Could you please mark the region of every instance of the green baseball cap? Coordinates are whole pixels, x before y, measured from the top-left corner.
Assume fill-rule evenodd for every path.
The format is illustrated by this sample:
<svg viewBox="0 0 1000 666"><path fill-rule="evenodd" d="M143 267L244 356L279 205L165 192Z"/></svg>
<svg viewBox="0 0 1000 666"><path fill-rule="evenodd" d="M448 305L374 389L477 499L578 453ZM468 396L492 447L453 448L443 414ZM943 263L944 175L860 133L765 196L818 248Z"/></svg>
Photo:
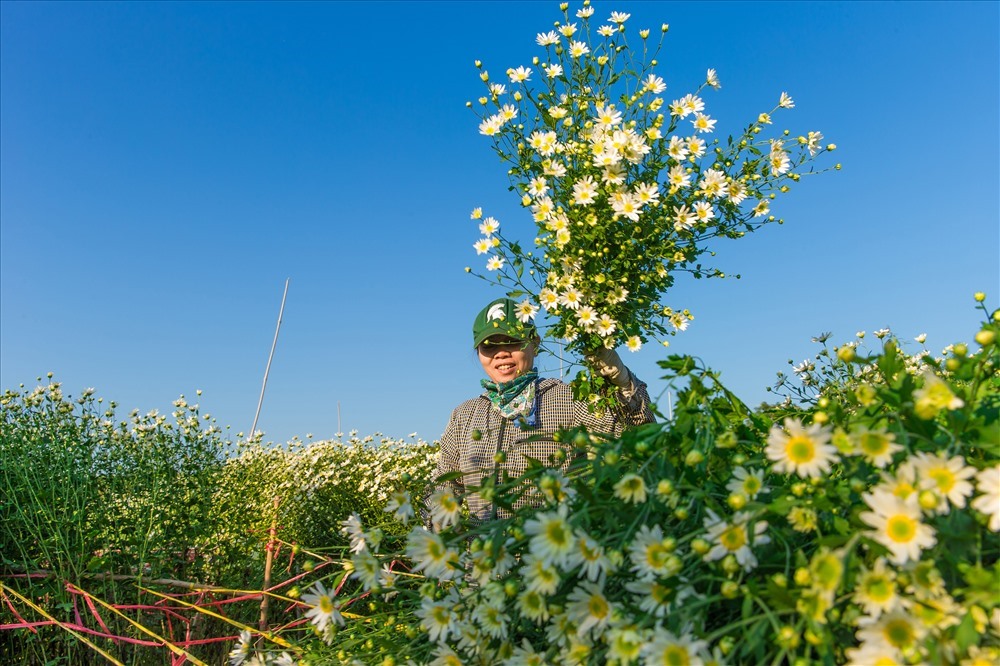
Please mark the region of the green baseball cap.
<svg viewBox="0 0 1000 666"><path fill-rule="evenodd" d="M530 340L537 336L537 330L533 322L523 323L516 318L516 303L508 298L499 298L491 302L479 312L474 321L473 327L474 349L489 337L496 335L503 335L518 341L525 341Z"/></svg>

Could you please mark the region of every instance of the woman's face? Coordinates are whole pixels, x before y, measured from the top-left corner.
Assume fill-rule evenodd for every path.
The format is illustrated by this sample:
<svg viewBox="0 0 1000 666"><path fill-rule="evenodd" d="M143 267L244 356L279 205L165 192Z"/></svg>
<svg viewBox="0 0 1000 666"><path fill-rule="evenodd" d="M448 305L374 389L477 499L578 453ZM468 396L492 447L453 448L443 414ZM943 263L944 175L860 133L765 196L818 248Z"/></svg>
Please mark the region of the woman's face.
<svg viewBox="0 0 1000 666"><path fill-rule="evenodd" d="M480 360L487 376L493 381L499 383L508 382L531 370L534 364L536 345L535 341L517 341L505 336L497 335L489 338L477 348Z"/></svg>

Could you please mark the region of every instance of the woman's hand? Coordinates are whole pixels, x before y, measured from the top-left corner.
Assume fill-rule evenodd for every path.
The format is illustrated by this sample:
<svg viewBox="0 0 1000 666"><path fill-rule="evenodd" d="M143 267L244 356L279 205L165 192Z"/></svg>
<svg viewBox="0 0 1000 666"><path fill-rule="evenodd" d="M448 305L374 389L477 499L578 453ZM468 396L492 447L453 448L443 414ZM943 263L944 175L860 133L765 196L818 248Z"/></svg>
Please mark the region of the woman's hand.
<svg viewBox="0 0 1000 666"><path fill-rule="evenodd" d="M585 355L586 362L595 372L606 379L619 388L628 388L632 382L630 373L615 350L602 347Z"/></svg>

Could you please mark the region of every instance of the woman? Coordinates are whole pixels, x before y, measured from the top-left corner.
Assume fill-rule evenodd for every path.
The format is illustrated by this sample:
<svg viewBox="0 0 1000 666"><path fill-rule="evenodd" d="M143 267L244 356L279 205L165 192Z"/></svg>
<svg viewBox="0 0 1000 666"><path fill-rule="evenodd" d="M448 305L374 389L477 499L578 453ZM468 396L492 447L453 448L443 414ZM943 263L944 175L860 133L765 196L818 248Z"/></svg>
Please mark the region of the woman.
<svg viewBox="0 0 1000 666"><path fill-rule="evenodd" d="M517 320L514 301L501 297L490 303L477 315L473 327L474 346L487 377L482 382L485 391L477 397L464 402L455 409L440 442L437 476L457 471L463 474L448 483L456 496L462 496L468 487L504 482L504 477L515 478L526 472L530 458L549 465L566 445L557 443L551 435L562 429L584 426L591 431L618 436L627 427L654 421L645 384L636 379L613 350L603 349L587 357L587 362L614 386L623 408L615 415L609 411L599 418L590 412L585 404L573 399L571 386L552 378L539 378L533 363L541 343L535 325ZM471 515L480 520L508 517L510 513L475 493L465 496Z"/></svg>

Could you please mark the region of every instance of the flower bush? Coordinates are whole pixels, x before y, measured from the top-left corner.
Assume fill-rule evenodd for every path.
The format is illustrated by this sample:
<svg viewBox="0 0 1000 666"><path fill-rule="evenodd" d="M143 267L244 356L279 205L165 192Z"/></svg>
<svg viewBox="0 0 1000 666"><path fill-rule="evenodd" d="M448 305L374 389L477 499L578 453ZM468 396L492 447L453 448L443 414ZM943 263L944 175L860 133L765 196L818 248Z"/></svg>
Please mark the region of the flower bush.
<svg viewBox="0 0 1000 666"><path fill-rule="evenodd" d="M544 309L550 321L546 334L576 352L623 345L634 352L650 339L661 339L687 327L691 311L662 302L680 272L699 278L725 277L723 270L701 263L714 238L739 238L776 219L771 210L772 200L811 171L810 162L835 147L814 130L795 136L788 130L772 132L772 115L794 107L793 97L784 92L736 137L713 138L717 120L708 114L702 92L722 86L714 68L692 91L667 102L665 80L656 74L658 53L669 27L664 23L654 48L650 29L639 29L636 47L629 45L628 14L614 11L602 26L595 19L595 10L586 0L573 18L563 3L563 21L535 38L543 53L495 78L477 61L486 92L473 107L481 119L479 129L508 168L512 187L537 226L533 249L523 247L519 233L501 234L499 221L478 208L471 213L483 236L473 245L477 254L486 255L485 272L475 274L508 288L511 297L520 298L519 317L527 323ZM580 396L588 396L602 382L580 376L576 384Z"/></svg>
<svg viewBox="0 0 1000 666"><path fill-rule="evenodd" d="M351 526L352 553L343 571L370 602L365 617L343 618L335 597L312 621L324 623L325 659L349 663L484 664L823 663L836 664L993 664L1000 655L1000 366L1000 311L976 333L977 350L956 343L941 357L904 355L900 341L885 331L871 352L854 342L817 354L810 396L753 411L722 386L717 376L691 357L671 356L660 366L685 382L672 423L643 426L611 441L580 431L563 432L567 468L559 456L500 487L469 488L511 508L521 496L534 499L507 519L484 523L469 522L449 492L434 493L426 512L435 519L413 525L402 553L373 540L364 524ZM419 516L396 500L389 509L407 520Z"/></svg>
<svg viewBox="0 0 1000 666"><path fill-rule="evenodd" d="M434 468L437 446L417 439L399 440L378 435L313 442L292 441L281 447L257 440L232 443L201 408L180 396L171 415L134 410L122 418L115 403L96 396L93 388L71 397L51 375L34 388L23 387L0 394L0 600L0 663L88 663L97 648L123 663L166 663L164 644L195 662L220 663L226 636L257 622L265 583L265 559L269 546L284 562L272 572L270 586L290 591L306 562L347 553L350 539L341 532L341 522L352 518L369 523L383 515L384 505L401 489L418 495ZM276 622L294 621L299 603L272 590L285 602L272 613ZM187 608L176 602L168 611L156 605L180 590L195 590ZM386 545L399 541L406 529L385 524ZM307 557L297 557L301 543L322 545ZM237 646L249 656L249 638ZM151 631L159 641L144 643Z"/></svg>

